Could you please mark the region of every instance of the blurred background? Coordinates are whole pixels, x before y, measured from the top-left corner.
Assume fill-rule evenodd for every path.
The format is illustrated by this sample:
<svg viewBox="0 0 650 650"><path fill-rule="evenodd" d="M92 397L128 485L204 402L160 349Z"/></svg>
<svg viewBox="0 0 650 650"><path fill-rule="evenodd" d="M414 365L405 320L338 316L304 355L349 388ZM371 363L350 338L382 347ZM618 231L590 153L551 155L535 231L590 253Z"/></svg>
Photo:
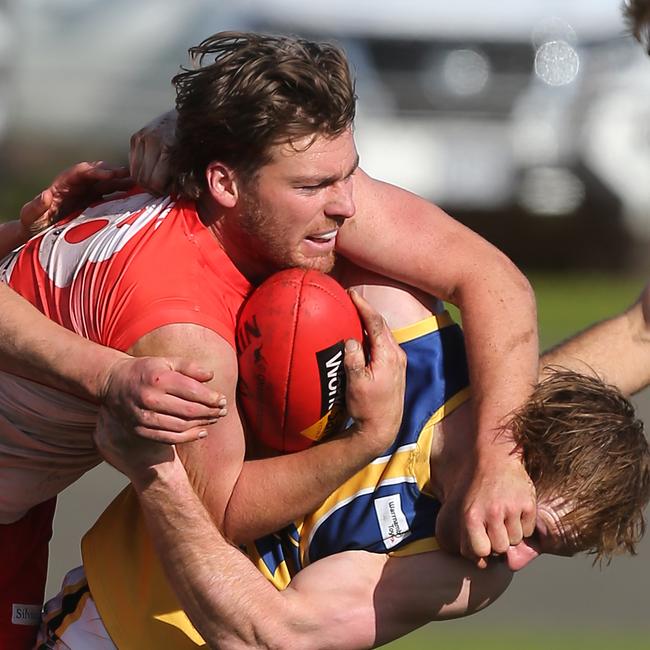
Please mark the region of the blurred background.
<svg viewBox="0 0 650 650"><path fill-rule="evenodd" d="M542 347L549 346L573 332L632 303L650 273L650 57L625 32L618 0L457 0L448 3L435 0L349 0L309 4L295 0L241 0L229 3L212 0L0 0L0 216L15 217L21 205L48 184L55 172L79 160L100 159L126 163L129 135L174 103L170 79L187 60L187 48L218 30L237 29L290 33L337 41L347 51L356 75L359 104L356 133L363 168L372 175L407 188L436 203L504 250L530 277L538 293ZM637 558L621 558L605 569L592 568L589 559L542 558L520 575L500 602L471 619L432 625L391 648L543 647L572 648L650 648L647 590L650 586L650 542L644 542ZM78 562L78 539L123 482L110 468L99 468L67 492L59 503L48 594L56 593L62 575ZM641 415L650 421L650 392L637 397Z"/></svg>

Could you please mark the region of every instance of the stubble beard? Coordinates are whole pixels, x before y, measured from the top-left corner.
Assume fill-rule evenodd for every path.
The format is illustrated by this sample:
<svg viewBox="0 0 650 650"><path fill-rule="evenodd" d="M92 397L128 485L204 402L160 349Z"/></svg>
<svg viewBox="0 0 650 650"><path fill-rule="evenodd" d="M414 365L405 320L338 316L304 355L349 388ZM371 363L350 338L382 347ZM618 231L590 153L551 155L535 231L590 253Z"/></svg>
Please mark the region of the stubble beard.
<svg viewBox="0 0 650 650"><path fill-rule="evenodd" d="M269 274L288 268L300 268L316 270L326 274L331 272L334 267L336 258L334 252L325 256L311 257L306 257L300 253L293 253L287 243L287 236L275 228L274 218L263 211L254 189L249 187L244 194L240 226L253 255L264 265Z"/></svg>

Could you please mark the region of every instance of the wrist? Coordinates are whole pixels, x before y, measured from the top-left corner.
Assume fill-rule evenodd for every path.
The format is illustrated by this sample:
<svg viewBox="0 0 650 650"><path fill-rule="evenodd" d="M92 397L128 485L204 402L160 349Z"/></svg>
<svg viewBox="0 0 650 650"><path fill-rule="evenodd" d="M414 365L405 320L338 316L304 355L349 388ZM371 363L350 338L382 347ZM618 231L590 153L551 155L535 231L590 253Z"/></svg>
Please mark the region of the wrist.
<svg viewBox="0 0 650 650"><path fill-rule="evenodd" d="M189 482L185 468L176 453L172 453L169 459L158 462L155 464L144 464L130 467L127 475L137 493L142 494L145 492L179 490Z"/></svg>
<svg viewBox="0 0 650 650"><path fill-rule="evenodd" d="M355 422L344 432L351 446L351 452L368 462L373 460L390 446L397 432L382 431L379 427L366 426Z"/></svg>
<svg viewBox="0 0 650 650"><path fill-rule="evenodd" d="M133 357L117 350L103 346L98 346L96 355L93 356L94 362L93 367L89 369L87 373L80 377L81 388L86 391L87 395L96 402L105 405L108 401L118 367Z"/></svg>
<svg viewBox="0 0 650 650"><path fill-rule="evenodd" d="M484 468L492 472L496 466L502 467L511 466L523 466L523 459L520 451L514 443L504 443L500 444L492 444L476 451L476 464L478 468Z"/></svg>
<svg viewBox="0 0 650 650"><path fill-rule="evenodd" d="M3 254L7 253L11 250L20 246L27 242L32 235L20 220L12 220L0 225L2 231L3 247Z"/></svg>

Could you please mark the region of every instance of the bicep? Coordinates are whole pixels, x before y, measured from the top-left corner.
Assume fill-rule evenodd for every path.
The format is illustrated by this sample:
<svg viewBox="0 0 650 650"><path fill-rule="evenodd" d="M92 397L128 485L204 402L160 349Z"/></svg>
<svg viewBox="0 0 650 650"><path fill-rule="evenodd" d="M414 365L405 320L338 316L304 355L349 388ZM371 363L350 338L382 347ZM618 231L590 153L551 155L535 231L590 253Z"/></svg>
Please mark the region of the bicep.
<svg viewBox="0 0 650 650"><path fill-rule="evenodd" d="M181 357L200 362L202 366L215 373L209 385L225 395L229 405L228 414L207 428L207 437L177 446L177 450L195 490L216 523L221 526L225 509L243 464L245 445L241 423L236 407L237 363L236 354L231 345L215 332L201 326L189 324L172 324L157 329L138 340L129 351L133 356L148 356L157 355Z"/></svg>
<svg viewBox="0 0 650 650"><path fill-rule="evenodd" d="M309 608L315 619L323 623L318 632L332 641L338 639L336 647L350 649L382 645L400 637L432 621L449 619L469 615L487 606L500 596L510 583L512 575L503 562L495 562L482 571L463 558L451 556L441 551L434 551L406 557L392 557L360 551L348 551L320 560L298 573L285 593Z"/></svg>
<svg viewBox="0 0 650 650"><path fill-rule="evenodd" d="M406 190L371 178L360 169L355 175L355 200L357 207L356 216L344 225L339 236L338 249L341 254L360 266L393 278L443 299L456 303L458 288L485 277L489 274L511 274L515 267L505 255L476 233L454 219L437 206Z"/></svg>

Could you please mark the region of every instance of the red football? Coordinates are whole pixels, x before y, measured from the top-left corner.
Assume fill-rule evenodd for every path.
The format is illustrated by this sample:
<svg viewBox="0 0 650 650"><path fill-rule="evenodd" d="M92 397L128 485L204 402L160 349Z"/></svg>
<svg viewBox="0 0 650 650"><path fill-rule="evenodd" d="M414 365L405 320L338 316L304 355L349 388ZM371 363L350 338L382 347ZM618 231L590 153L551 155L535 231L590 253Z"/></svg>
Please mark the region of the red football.
<svg viewBox="0 0 650 650"><path fill-rule="evenodd" d="M339 430L344 418L344 341L350 337L362 341L363 332L358 313L347 293L335 280L317 271L296 268L278 272L260 285L244 304L239 316L237 331L237 343L239 358L239 406L249 431L268 447L285 452L296 451L306 448L330 433Z"/></svg>

